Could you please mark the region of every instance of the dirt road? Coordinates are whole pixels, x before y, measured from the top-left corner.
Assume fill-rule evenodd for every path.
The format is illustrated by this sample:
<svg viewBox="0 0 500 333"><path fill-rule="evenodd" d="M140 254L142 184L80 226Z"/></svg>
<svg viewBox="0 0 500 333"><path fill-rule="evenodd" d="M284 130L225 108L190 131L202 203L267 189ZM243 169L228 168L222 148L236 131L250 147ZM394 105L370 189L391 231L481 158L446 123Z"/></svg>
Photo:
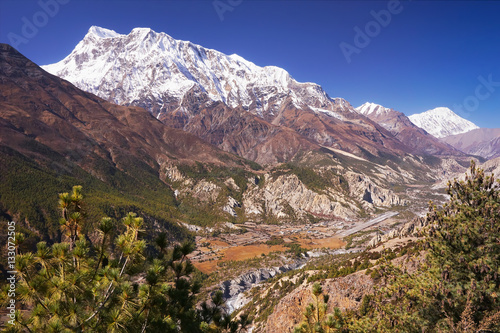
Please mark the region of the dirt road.
<svg viewBox="0 0 500 333"><path fill-rule="evenodd" d="M348 230L345 230L335 235L340 238L345 237L346 237L357 232L379 223L387 219L397 215L400 213L396 212L387 212L380 215L375 218L368 221L360 224Z"/></svg>

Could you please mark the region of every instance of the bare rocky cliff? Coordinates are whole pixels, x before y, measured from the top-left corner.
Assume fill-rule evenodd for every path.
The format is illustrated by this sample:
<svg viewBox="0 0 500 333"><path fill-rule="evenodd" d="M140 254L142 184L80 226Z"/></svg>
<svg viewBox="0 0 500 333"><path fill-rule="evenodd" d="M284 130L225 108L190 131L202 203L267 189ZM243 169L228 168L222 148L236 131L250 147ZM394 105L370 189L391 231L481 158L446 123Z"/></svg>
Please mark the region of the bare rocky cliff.
<svg viewBox="0 0 500 333"><path fill-rule="evenodd" d="M403 205L407 202L399 197L400 196L395 195L393 191L383 188L371 179L369 176L352 172L346 172L345 176L348 182L351 195L364 205L372 209L373 205L377 206L388 207L399 205Z"/></svg>
<svg viewBox="0 0 500 333"><path fill-rule="evenodd" d="M249 299L245 297L243 293L257 284L267 280L279 274L297 269L307 262L305 259L301 259L278 267L262 268L248 272L234 279L225 281L221 284L221 288L228 307L230 312L241 307L247 303Z"/></svg>
<svg viewBox="0 0 500 333"><path fill-rule="evenodd" d="M303 313L307 304L313 301L311 290L313 283L305 283L300 286L281 299L263 327L256 328L254 332L268 333L285 332L293 332L293 328L301 322ZM330 295L327 313L331 313L336 306L343 311L358 308L363 297L366 294L372 293L374 289L374 283L372 279L364 274L364 270L344 277L333 279L328 279L321 282L324 293Z"/></svg>
<svg viewBox="0 0 500 333"><path fill-rule="evenodd" d="M311 216L334 219L351 219L357 217L363 212L374 212L377 207L383 207L402 206L407 204L407 200L402 198L392 190L388 188L388 182L403 182L407 178L389 168L377 167L369 175L356 172L351 168L345 168L341 166L334 167L306 168L310 175L314 174L321 186L306 185L293 170L285 170L271 171L248 178L242 188L235 183L234 179L230 177L222 181L202 179L197 180L184 176L175 165L163 168L163 173L165 181L172 184L176 198L181 201L192 198L202 205L210 205L217 208L221 213L235 218L239 216L258 221L266 217L271 218L290 220L304 220Z"/></svg>
<svg viewBox="0 0 500 333"><path fill-rule="evenodd" d="M422 229L428 225L428 220L424 217L418 217L403 225L390 231L389 233L382 235L378 234L372 238L368 244L368 247L374 247L381 243L387 242L388 240L399 237L415 236L419 234L422 230Z"/></svg>
<svg viewBox="0 0 500 333"><path fill-rule="evenodd" d="M263 214L270 214L278 218L289 217L292 212L297 215L302 216L308 213L326 216L347 218L346 217L354 217L358 209L352 202L349 202L339 194L335 195L320 194L309 189L300 181L296 175L282 175L273 180L271 176L266 175L264 187L252 186L245 196L243 202L246 212L250 216L257 216Z"/></svg>

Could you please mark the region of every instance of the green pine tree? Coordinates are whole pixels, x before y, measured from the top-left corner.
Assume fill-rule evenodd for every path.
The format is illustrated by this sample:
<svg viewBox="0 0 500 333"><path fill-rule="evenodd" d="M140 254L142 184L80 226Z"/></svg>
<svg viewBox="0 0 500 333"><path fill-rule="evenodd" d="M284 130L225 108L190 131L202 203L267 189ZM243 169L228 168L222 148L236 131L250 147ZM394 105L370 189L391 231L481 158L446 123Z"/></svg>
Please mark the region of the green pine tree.
<svg viewBox="0 0 500 333"><path fill-rule="evenodd" d="M44 242L38 243L36 251L16 255L17 283L16 296L18 309L14 326L8 325L6 332L194 332L200 332L201 318L195 307L195 296L199 290L199 285L193 282L191 276L194 268L187 256L194 250L194 244L187 242L169 249L166 235L160 235L156 242L159 252L158 259L146 260L144 253L146 242L141 238L143 219L130 212L118 225L106 216L97 225L98 236L83 235L81 231L86 222L82 206L83 198L81 186L75 186L71 194L65 193L60 194L61 228L64 233L63 242L50 245ZM7 288L3 288L1 299L4 303L8 301Z"/></svg>
<svg viewBox="0 0 500 333"><path fill-rule="evenodd" d="M295 327L294 332L297 333L327 333L346 332L346 324L343 316L341 312L338 308L335 308L333 314L327 314L327 312L329 297L327 294L323 294L323 290L320 284L317 282L313 284L312 289L313 302L308 304L303 314L303 321Z"/></svg>
<svg viewBox="0 0 500 333"><path fill-rule="evenodd" d="M500 332L500 184L492 176L488 176L472 162L469 173L463 182L456 180L448 184L449 201L441 209L431 203L427 218L431 224L423 245L427 252L427 257L416 272L411 274L388 263L380 267L379 271L383 277L383 288L365 301L357 318L350 323L351 332Z"/></svg>

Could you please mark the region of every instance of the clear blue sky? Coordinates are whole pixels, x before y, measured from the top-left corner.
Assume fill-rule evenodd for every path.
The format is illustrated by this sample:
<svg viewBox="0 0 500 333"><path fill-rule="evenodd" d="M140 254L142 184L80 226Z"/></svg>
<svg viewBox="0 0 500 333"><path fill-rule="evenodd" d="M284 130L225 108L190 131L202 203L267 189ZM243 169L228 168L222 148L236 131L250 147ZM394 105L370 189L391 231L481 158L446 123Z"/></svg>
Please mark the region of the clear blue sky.
<svg viewBox="0 0 500 333"><path fill-rule="evenodd" d="M39 65L56 62L65 57L84 36L92 24L127 34L135 27L149 27L158 32L165 32L175 38L186 40L229 54L236 53L258 65L274 65L286 69L297 81L317 82L333 97L343 97L356 107L368 100L399 110L408 115L444 105L482 127L500 127L500 1L403 1L397 6L389 1L286 1L218 0L214 1L166 0L121 1L109 0L41 0L41 4L60 1L58 12L44 15L38 1L16 0L0 0L0 41L10 43L9 33L25 38L16 48ZM381 9L390 12L390 22L377 23L371 12L380 13ZM370 42L360 39L355 41L357 27L365 33L368 28ZM23 30L26 21L39 24L38 32ZM350 52L348 63L340 45ZM217 11L213 4L226 7Z"/></svg>

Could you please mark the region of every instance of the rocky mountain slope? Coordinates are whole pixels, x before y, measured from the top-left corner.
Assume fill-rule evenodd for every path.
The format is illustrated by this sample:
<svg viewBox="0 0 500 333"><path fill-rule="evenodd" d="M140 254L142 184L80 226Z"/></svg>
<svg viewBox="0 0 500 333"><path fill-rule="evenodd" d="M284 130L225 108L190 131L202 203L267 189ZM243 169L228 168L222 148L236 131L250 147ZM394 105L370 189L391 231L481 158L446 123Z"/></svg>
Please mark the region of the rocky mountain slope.
<svg viewBox="0 0 500 333"><path fill-rule="evenodd" d="M418 154L443 155L460 155L460 153L451 146L444 144L421 128L416 125L407 117L402 113L392 109L373 103L368 102L355 109L357 112L364 115L380 125L393 134L399 140Z"/></svg>
<svg viewBox="0 0 500 333"><path fill-rule="evenodd" d="M384 243L392 239L396 238L400 238L412 236L418 236L422 229L429 225L429 221L424 217L417 217L412 220L398 227L393 229L388 233L382 235L378 234L371 239L367 245L369 247L375 247L381 243Z"/></svg>
<svg viewBox="0 0 500 333"><path fill-rule="evenodd" d="M126 36L107 29L92 27L84 38L66 58L55 64L44 66L46 70L70 81L79 87L118 104L143 106L164 123L188 131L221 148L261 163L269 164L291 160L300 151L316 149L320 146L327 146L364 156L390 154L399 156L417 151L407 146L382 127L356 112L348 102L340 98L330 98L319 85L312 83L298 83L285 70L272 66L260 67L236 55L228 55L185 41L176 40L164 33L157 33L147 28L135 28Z"/></svg>
<svg viewBox="0 0 500 333"><path fill-rule="evenodd" d="M500 129L479 128L465 133L449 136L441 139L442 141L451 145L457 149L469 154L484 157L482 158L490 159L500 157Z"/></svg>
<svg viewBox="0 0 500 333"><path fill-rule="evenodd" d="M289 271L298 269L306 263L306 259L298 259L291 263L276 267L266 268L262 268L250 271L231 280L224 281L220 286L223 292L223 296L227 303L230 313L235 309L239 309L249 301L242 293L250 289L254 286L275 276Z"/></svg>
<svg viewBox="0 0 500 333"><path fill-rule="evenodd" d="M41 223L38 227L56 227L57 215L47 213L49 207L56 208L56 192L76 184L82 184L91 190L90 198L101 202L100 207L118 215L124 207L132 207L145 216L152 216L150 226L173 225L172 221L201 225L208 225L241 219L284 221L306 221L311 217L343 219L373 212L378 208L405 205L404 191L396 192L391 188L396 184L408 184L418 181L430 181L434 172L417 157L395 157L386 165L369 161L340 150L323 148L289 129L279 129L272 135L284 137L274 143L282 145L282 151L290 151L289 163L263 170L255 163L225 152L186 132L166 126L143 108L114 105L96 96L78 89L68 82L47 73L9 46L4 44L0 47L0 113L0 143L2 170L1 213L9 218L15 215L30 221L34 219ZM41 196L26 205L16 197L21 182ZM293 138L299 138L310 151L294 153L288 145ZM263 145L263 149L279 156L271 145ZM124 206L109 208L113 200L118 200ZM41 171L44 176L28 177Z"/></svg>
<svg viewBox="0 0 500 333"><path fill-rule="evenodd" d="M391 183L410 184L416 181L410 174L396 171L389 167L345 156L340 159L318 153L310 152L299 159L295 159L291 162L265 171L260 171L257 177L242 179L236 185L232 178L216 180L205 180L201 170L194 170L190 172L200 174L201 180L191 179L181 174L175 166L169 169L170 181L179 201L188 201L195 200L201 205L209 205L227 213L228 219L258 221L265 219L277 221L288 221L294 223L298 221L307 221L311 217L334 219L352 219L364 213L372 213L378 208L387 208L406 205L405 193L398 193L391 189ZM372 168L370 171L361 171L360 166Z"/></svg>
<svg viewBox="0 0 500 333"><path fill-rule="evenodd" d="M174 160L198 161L234 165L242 160L221 151L190 134L164 125L143 109L135 107L124 107L115 105L80 90L69 83L47 73L6 44L2 44L0 49L1 63L0 69L2 92L1 108L2 112L2 144L21 151L25 141L32 140L44 145L63 155L71 155L74 160L89 164L92 159L104 158L117 167L126 171L126 167L120 164L125 156L137 158L146 163L152 168L159 169L166 163Z"/></svg>
<svg viewBox="0 0 500 333"><path fill-rule="evenodd" d="M477 125L459 116L447 107L439 107L434 109L426 111L422 113L409 116L409 118L414 124L423 129L437 138L443 138L449 136L467 132L479 128Z"/></svg>
<svg viewBox="0 0 500 333"><path fill-rule="evenodd" d="M499 178L500 174L500 157L498 157L493 159L492 159L482 164L480 167L487 173L493 174L496 177L494 178Z"/></svg>
<svg viewBox="0 0 500 333"><path fill-rule="evenodd" d="M295 326L303 320L302 315L307 304L314 302L311 292L312 283L304 283L282 298L279 302L263 327L257 327L256 332L268 333L281 332L292 332ZM374 289L374 281L362 272L358 272L347 276L335 279L327 279L322 281L322 285L324 293L330 296L327 313L332 313L334 308L338 308L344 311L358 308L364 295L372 293Z"/></svg>
<svg viewBox="0 0 500 333"><path fill-rule="evenodd" d="M133 206L143 211L143 215L156 214L157 224L160 214L164 218L171 216L175 208L175 198L170 186L162 180L166 178L165 170L171 165L188 165L200 163L229 167L249 168L249 161L222 151L191 134L166 126L142 108L118 106L77 88L68 82L47 73L8 45L0 43L0 161L2 166L0 206L3 216L30 220L41 228L57 225L58 218L53 212L57 205L57 193L80 183L91 192L90 197L101 201L104 207L119 196L121 204ZM25 196L32 191L29 200Z"/></svg>

